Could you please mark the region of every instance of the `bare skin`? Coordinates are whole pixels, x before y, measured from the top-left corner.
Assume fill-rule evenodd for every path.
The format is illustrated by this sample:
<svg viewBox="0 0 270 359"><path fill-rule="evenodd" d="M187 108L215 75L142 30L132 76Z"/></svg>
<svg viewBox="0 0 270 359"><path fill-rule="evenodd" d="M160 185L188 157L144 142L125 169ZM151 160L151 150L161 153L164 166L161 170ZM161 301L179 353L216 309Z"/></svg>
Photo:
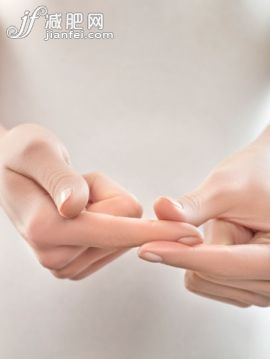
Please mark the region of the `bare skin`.
<svg viewBox="0 0 270 359"><path fill-rule="evenodd" d="M155 210L159 219L167 220L183 221L197 226L205 224L205 242L192 247L178 243L158 242L143 245L139 250L139 256L144 259L186 269L185 284L188 290L202 296L242 307L253 305L265 307L270 305L270 125L256 140L242 150L221 162L198 188L176 201L163 197L157 200L155 204Z"/></svg>
<svg viewBox="0 0 270 359"><path fill-rule="evenodd" d="M70 162L68 151L53 133L46 129L34 124L22 124L10 130L0 127L0 204L16 228L33 250L40 263L47 268L58 278L65 278L76 280L84 278L113 260L130 248L150 241L161 240L167 240L174 241L182 239L197 243L201 241L201 234L193 225L178 222L141 219L142 207L135 197L129 192L106 176L100 173L88 173L82 176L74 171Z"/></svg>

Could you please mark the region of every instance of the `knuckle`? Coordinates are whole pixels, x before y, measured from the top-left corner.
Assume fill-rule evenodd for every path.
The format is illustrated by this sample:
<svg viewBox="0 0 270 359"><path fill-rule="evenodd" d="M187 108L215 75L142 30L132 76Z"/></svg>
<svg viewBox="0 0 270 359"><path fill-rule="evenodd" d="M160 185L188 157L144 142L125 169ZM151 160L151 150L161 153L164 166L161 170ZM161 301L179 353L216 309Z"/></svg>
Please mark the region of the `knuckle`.
<svg viewBox="0 0 270 359"><path fill-rule="evenodd" d="M68 279L74 276L74 272L71 272L67 267L66 269L64 268L63 267L62 263L58 261L57 263L56 261L54 268L50 268L52 269L52 274L56 277L60 279ZM61 269L62 267L63 269Z"/></svg>
<svg viewBox="0 0 270 359"><path fill-rule="evenodd" d="M96 272L97 269L94 266L90 265L86 270L80 271L80 272L75 274L69 275L69 280L74 281L79 281L84 279L92 275Z"/></svg>
<svg viewBox="0 0 270 359"><path fill-rule="evenodd" d="M101 179L105 177L105 178L107 177L103 172L99 171L93 171L95 172L88 173L83 176L88 180L86 181L89 181L90 182L92 187L94 187L95 183L99 181Z"/></svg>
<svg viewBox="0 0 270 359"><path fill-rule="evenodd" d="M127 195L122 198L122 202L126 210L128 216L131 217L138 218L142 216L143 210L141 205L135 196L129 195Z"/></svg>
<svg viewBox="0 0 270 359"><path fill-rule="evenodd" d="M114 193L114 192L110 193L110 196L114 196L115 197L119 200L119 204L122 210L125 214L125 216L130 217L138 218L142 216L143 212L143 209L140 203L136 197L132 194L127 192L126 191L122 192L123 188L118 194L118 192ZM103 178L108 178L105 174L99 171L96 171L91 173L88 177L91 181L93 186L96 181Z"/></svg>
<svg viewBox="0 0 270 359"><path fill-rule="evenodd" d="M259 307L265 308L270 306L270 299L265 297L258 296L257 295L254 299L252 304Z"/></svg>
<svg viewBox="0 0 270 359"><path fill-rule="evenodd" d="M73 273L72 277L71 274L68 279L72 281L80 281L92 275L97 271L95 270L90 267L87 272L84 271L80 273L75 275Z"/></svg>
<svg viewBox="0 0 270 359"><path fill-rule="evenodd" d="M59 279L68 279L72 281L77 281L81 280L85 278L85 275L77 274L72 272L61 270L51 270L51 272L53 275L55 277Z"/></svg>
<svg viewBox="0 0 270 359"><path fill-rule="evenodd" d="M135 217L137 218L142 216L143 210L142 206L141 205L135 196L130 193L126 192L122 192L122 189L121 192L114 193L110 193L110 194L119 199L119 203L121 203L121 207L125 212L127 217ZM104 173L97 171L96 172L92 172L89 178L91 179L92 185L99 179L105 178L107 177Z"/></svg>
<svg viewBox="0 0 270 359"><path fill-rule="evenodd" d="M51 272L54 277L58 279L68 279L69 277L65 275L62 271L54 270L56 269L51 269Z"/></svg>
<svg viewBox="0 0 270 359"><path fill-rule="evenodd" d="M30 158L37 154L42 153L40 152L44 153L49 147L49 144L47 139L43 136L37 136L37 137L30 139L23 147L21 153L21 157L24 158Z"/></svg>
<svg viewBox="0 0 270 359"><path fill-rule="evenodd" d="M241 308L247 308L252 307L250 306L252 305L243 303L239 303L235 306L237 306Z"/></svg>
<svg viewBox="0 0 270 359"><path fill-rule="evenodd" d="M93 180L106 176L105 175L102 171L94 171L92 172L91 172L90 176L92 179Z"/></svg>
<svg viewBox="0 0 270 359"><path fill-rule="evenodd" d="M20 148L20 157L24 159L30 159L37 155L39 156L45 153L51 152L56 153L68 162L69 160L67 151L63 144L59 141L53 133L46 129L38 125L32 124L25 124L17 127L16 131L19 132L19 137L23 139Z"/></svg>
<svg viewBox="0 0 270 359"><path fill-rule="evenodd" d="M79 276L69 277L68 279L75 282L76 280L76 282L79 281L83 280L83 279L86 277L82 275L82 276L77 275Z"/></svg>
<svg viewBox="0 0 270 359"><path fill-rule="evenodd" d="M62 259L52 253L42 253L44 254L40 254L38 258L41 265L49 270L59 272L60 270L64 265L64 263Z"/></svg>
<svg viewBox="0 0 270 359"><path fill-rule="evenodd" d="M56 264L54 260L52 259L50 255L43 255L39 257L39 262L43 267L47 269L54 270L56 266Z"/></svg>

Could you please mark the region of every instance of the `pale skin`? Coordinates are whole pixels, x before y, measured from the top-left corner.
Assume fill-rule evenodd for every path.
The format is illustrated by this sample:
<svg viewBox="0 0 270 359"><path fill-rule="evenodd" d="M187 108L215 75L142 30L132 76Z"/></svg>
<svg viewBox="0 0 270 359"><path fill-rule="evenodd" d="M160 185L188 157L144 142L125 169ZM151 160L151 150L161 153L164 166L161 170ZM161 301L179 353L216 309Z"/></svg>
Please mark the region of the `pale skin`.
<svg viewBox="0 0 270 359"><path fill-rule="evenodd" d="M22 124L8 131L4 126L0 127L0 204L18 231L31 247L42 266L50 270L52 274L58 278L77 280L85 278L129 249L147 242L158 240L182 241L191 244L198 243L202 240L200 231L192 225L184 223L165 220L153 220L141 219L142 213L142 208L139 202L132 194L103 174L99 173L89 173L81 175L74 170L70 162L68 151L57 137L47 129L34 124Z"/></svg>
<svg viewBox="0 0 270 359"><path fill-rule="evenodd" d="M93 173L82 175L75 172L70 163L68 152L56 136L49 131L37 125L26 124L18 126L11 130L0 128L0 197L1 205L17 229L32 248L40 263L51 271L55 277L76 280L84 278L119 256L131 247L140 246L139 256L149 261L162 263L186 269L185 283L188 290L208 298L243 307L254 305L266 307L270 305L270 197L269 171L270 165L270 126L252 143L242 150L226 159L216 167L199 187L176 202L163 196L155 202L155 211L159 220L155 221L140 218L142 214L141 206L134 196L103 174ZM204 241L197 227L201 225L205 225L205 237Z"/></svg>
<svg viewBox="0 0 270 359"><path fill-rule="evenodd" d="M186 269L185 282L186 288L192 292L208 298L242 307L247 307L254 305L267 308L270 304L270 125L256 140L242 150L221 162L198 188L176 201L166 197L159 198L155 204L155 211L159 219L165 220L183 221L197 226L205 224L205 239L203 243L192 246L171 242L159 241L145 244L140 247L139 252L140 257L151 262L158 262Z"/></svg>

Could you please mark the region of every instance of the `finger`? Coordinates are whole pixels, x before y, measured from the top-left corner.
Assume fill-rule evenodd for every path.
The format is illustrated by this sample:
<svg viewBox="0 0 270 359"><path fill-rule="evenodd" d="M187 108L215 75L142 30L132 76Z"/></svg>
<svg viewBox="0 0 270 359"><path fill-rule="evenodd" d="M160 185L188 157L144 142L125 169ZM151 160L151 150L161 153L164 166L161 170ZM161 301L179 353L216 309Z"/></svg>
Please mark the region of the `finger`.
<svg viewBox="0 0 270 359"><path fill-rule="evenodd" d="M270 297L270 282L267 280L231 280L221 279L217 277L198 272L197 271L197 275L203 279L207 280L214 283L222 285L231 287L245 290L256 293L262 295L266 297Z"/></svg>
<svg viewBox="0 0 270 359"><path fill-rule="evenodd" d="M169 221L155 221L133 218L118 217L110 215L84 211L77 217L71 220L59 217L51 201L47 198L45 194L37 190L37 185L32 181L26 178L22 184L14 174L11 179L16 179L15 186L11 186L10 176L5 177L9 203L16 203L16 213L24 213L24 217L20 226L24 228L30 228L31 235L38 246L67 245L74 245L88 247L93 246L97 247L118 248L123 248L140 245L148 241L161 240L175 241L182 238L189 237L201 237L200 231L196 228L188 224ZM34 219L33 223L33 214L35 214ZM12 215L17 216L14 212Z"/></svg>
<svg viewBox="0 0 270 359"><path fill-rule="evenodd" d="M110 263L117 258L122 255L127 251L125 250L119 250L121 251L116 251L113 253L107 256L92 264L86 269L82 272L71 278L73 280L80 280L85 278L91 275L106 265Z"/></svg>
<svg viewBox="0 0 270 359"><path fill-rule="evenodd" d="M204 229L204 233L205 243L210 244L221 244L226 245L245 244L250 243L254 235L251 230L247 229L247 228L240 225L222 220L214 219L215 220L210 220L205 224Z"/></svg>
<svg viewBox="0 0 270 359"><path fill-rule="evenodd" d="M99 202L119 196L124 195L132 195L127 190L109 177L102 173L98 172L88 173L83 175L90 188L91 194L91 202L94 203Z"/></svg>
<svg viewBox="0 0 270 359"><path fill-rule="evenodd" d="M186 288L190 291L194 293L199 294L210 295L220 297L228 300L232 300L250 305L254 305L262 307L270 306L270 299L259 294L240 289L230 287L207 281L200 277L194 272L188 271L185 278Z"/></svg>
<svg viewBox="0 0 270 359"><path fill-rule="evenodd" d="M41 265L46 268L52 270L60 270L70 265L79 258L80 258L87 249L88 248L76 246L52 246L46 249L44 248L41 249L37 248L33 248L35 254Z"/></svg>
<svg viewBox="0 0 270 359"><path fill-rule="evenodd" d="M47 136L44 134L37 136L37 139L26 146L21 155L16 158L11 159L8 168L33 180L41 186L51 197L61 215L70 218L76 216L84 209L88 202L89 196L89 188L84 178L75 172L67 162L67 158L66 151L62 145L58 143L58 140L52 139L52 134L48 132Z"/></svg>
<svg viewBox="0 0 270 359"><path fill-rule="evenodd" d="M160 220L180 221L181 222L185 221L184 217L180 211L178 211L177 207L180 207L180 204L176 204L172 205L172 203L170 199L165 197L160 197L154 204L154 209L157 216ZM184 239L181 240L181 243L189 245L196 245L202 243L202 236L200 237L193 237L192 240L190 238Z"/></svg>
<svg viewBox="0 0 270 359"><path fill-rule="evenodd" d="M99 173L92 173L84 176L89 186L91 194L91 203L86 209L91 211L111 214L117 216L121 215L126 216L137 216L138 212L138 203L134 197L119 185L104 175ZM45 264L46 268L56 269L56 276L63 278L71 276L71 274L76 274L83 270L101 257L112 253L111 250L100 250L74 246L52 246L51 249L36 251L41 263Z"/></svg>
<svg viewBox="0 0 270 359"><path fill-rule="evenodd" d="M116 216L137 216L141 214L141 209L136 199L122 187L103 174L97 173L91 173L84 176L89 186L91 194L91 203L87 206L87 210L93 212L110 214ZM103 256L113 253L115 251L90 248L86 250L78 252L80 255L74 256L72 261L69 260L69 251L63 250L61 257L61 263L65 263L64 260L66 260L66 265L57 268L55 275L61 278L67 278L79 273L99 259ZM43 252L42 255L48 257L51 251L51 261L57 254L53 246L50 252L48 249L45 254ZM61 254L61 248L70 248L70 250L74 248L73 246L67 247L63 246L59 246L57 252L60 252L58 256ZM86 248L84 247L75 247L78 248Z"/></svg>
<svg viewBox="0 0 270 359"><path fill-rule="evenodd" d="M173 200L168 197L159 197L154 203L154 210L158 219L164 220L179 221L185 222L186 218L183 209L182 205L178 202Z"/></svg>
<svg viewBox="0 0 270 359"><path fill-rule="evenodd" d="M242 308L247 308L251 306L250 304L243 303L238 301L232 300L225 298L208 294L201 293L197 292L199 293L195 293L196 295L209 299L214 300L219 302L236 306Z"/></svg>
<svg viewBox="0 0 270 359"><path fill-rule="evenodd" d="M136 217L141 217L142 213L142 207L134 196L125 189L108 177L103 174L99 173L92 173L84 175L84 177L89 186L91 195L91 201L87 207L87 211L110 214L115 216Z"/></svg>
<svg viewBox="0 0 270 359"><path fill-rule="evenodd" d="M169 243L162 241L143 245L139 250L139 256L143 259L162 262L162 263L182 268L214 275L224 279L260 279L264 280L269 278L270 274L269 257L270 259L270 246L261 244L241 245L227 246L229 245L199 245L192 247L174 242Z"/></svg>
<svg viewBox="0 0 270 359"><path fill-rule="evenodd" d="M89 248L83 252L80 256L75 259L68 265L62 268L55 270L51 271L56 277L61 278L70 278L80 273L86 269L91 265L101 259L113 253L115 251L113 250L107 250L96 248Z"/></svg>
<svg viewBox="0 0 270 359"><path fill-rule="evenodd" d="M137 246L150 241L162 240L175 241L188 237L201 237L201 233L197 228L185 223L174 222L170 221L160 221L132 218L119 217L102 214L88 212L84 211L74 220L63 220L60 224L59 230L58 243L64 245L73 245L90 246L108 248L124 248ZM76 238L76 243L73 239Z"/></svg>
<svg viewBox="0 0 270 359"><path fill-rule="evenodd" d="M91 200L86 210L93 212L110 214L116 216L125 216L136 217L141 215L141 208L136 199L129 192L112 180L103 174L99 173L84 174L84 177L89 186L91 195ZM102 258L115 252L116 251L100 249L90 248L83 253L75 258L72 263L68 262L68 264L55 272L55 275L60 278L67 278L78 274L86 269Z"/></svg>
<svg viewBox="0 0 270 359"><path fill-rule="evenodd" d="M185 286L188 290L194 294L198 295L205 298L214 300L220 302L224 303L229 304L240 307L249 307L250 305L245 303L227 298L221 297L216 295L212 295L208 293L203 293L197 290L196 289L196 285L194 285L195 283L192 285L192 280L190 279L194 279L194 272L190 271L186 271L185 274Z"/></svg>

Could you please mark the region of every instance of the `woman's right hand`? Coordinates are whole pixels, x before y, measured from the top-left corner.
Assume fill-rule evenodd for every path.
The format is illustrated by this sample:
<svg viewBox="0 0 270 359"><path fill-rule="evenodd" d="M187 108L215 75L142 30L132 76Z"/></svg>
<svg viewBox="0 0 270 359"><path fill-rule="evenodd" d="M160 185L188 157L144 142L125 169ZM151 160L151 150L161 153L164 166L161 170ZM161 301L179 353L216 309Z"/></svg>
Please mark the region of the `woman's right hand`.
<svg viewBox="0 0 270 359"><path fill-rule="evenodd" d="M176 202L164 197L159 199L155 204L155 210L158 218L189 223L197 226L205 224L205 243L192 247L177 243L157 242L144 245L140 248L139 254L142 258L186 269L185 284L190 291L208 298L244 307L253 305L270 307L270 125L264 132L253 142L241 150L225 159L213 169L209 175L200 186L183 196Z"/></svg>
<svg viewBox="0 0 270 359"><path fill-rule="evenodd" d="M81 279L92 273L130 248L150 241L161 240L190 240L192 244L201 242L201 233L193 226L188 224L168 221L157 221L141 219L142 209L135 197L123 188L102 174L96 173L81 175L77 174L72 168L67 150L54 134L38 125L34 124L23 124L5 132L1 130L0 145L0 197L1 205L19 232L33 249L41 264L52 271L57 278Z"/></svg>

